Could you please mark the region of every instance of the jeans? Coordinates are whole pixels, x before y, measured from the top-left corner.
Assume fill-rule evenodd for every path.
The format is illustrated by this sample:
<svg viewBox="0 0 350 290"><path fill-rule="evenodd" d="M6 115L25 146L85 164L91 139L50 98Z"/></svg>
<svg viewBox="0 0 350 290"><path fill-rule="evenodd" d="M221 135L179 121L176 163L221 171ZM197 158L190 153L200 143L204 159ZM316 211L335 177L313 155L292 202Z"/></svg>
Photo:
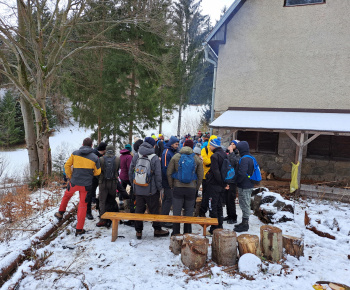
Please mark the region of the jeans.
<svg viewBox="0 0 350 290"><path fill-rule="evenodd" d="M249 217L251 213L251 196L253 189L253 188L244 189L240 188L238 188L239 200L239 204L243 214L243 219L249 219Z"/></svg>
<svg viewBox="0 0 350 290"><path fill-rule="evenodd" d="M171 207L173 204L173 189L169 188L164 188L164 195L162 201L162 205L161 214L164 215L169 215Z"/></svg>

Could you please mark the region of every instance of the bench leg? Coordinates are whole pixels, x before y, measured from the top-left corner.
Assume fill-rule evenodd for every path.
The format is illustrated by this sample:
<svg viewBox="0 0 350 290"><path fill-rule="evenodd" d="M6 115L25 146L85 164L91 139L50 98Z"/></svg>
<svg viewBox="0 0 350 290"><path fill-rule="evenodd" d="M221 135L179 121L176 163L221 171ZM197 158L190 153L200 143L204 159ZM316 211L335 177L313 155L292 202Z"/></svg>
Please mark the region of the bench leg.
<svg viewBox="0 0 350 290"><path fill-rule="evenodd" d="M206 237L206 231L207 225L203 225L203 236Z"/></svg>
<svg viewBox="0 0 350 290"><path fill-rule="evenodd" d="M118 237L118 230L119 220L115 219L113 219L112 222L112 240L110 241L114 242Z"/></svg>

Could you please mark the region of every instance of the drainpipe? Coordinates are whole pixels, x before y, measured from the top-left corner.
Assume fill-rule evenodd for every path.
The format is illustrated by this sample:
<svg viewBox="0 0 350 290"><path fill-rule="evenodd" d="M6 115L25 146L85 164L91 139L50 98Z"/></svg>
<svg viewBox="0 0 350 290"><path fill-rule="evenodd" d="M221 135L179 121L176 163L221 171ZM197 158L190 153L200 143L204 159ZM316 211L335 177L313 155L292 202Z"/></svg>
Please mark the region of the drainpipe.
<svg viewBox="0 0 350 290"><path fill-rule="evenodd" d="M205 60L214 65L213 87L212 90L212 99L211 114L211 118L210 122L213 122L214 120L214 110L215 98L216 88L217 70L217 55L212 50L208 44L209 43L204 43L205 56ZM210 129L210 135L214 134L213 133L213 129L211 127ZM213 55L215 60L209 58L209 53L210 53L212 57Z"/></svg>

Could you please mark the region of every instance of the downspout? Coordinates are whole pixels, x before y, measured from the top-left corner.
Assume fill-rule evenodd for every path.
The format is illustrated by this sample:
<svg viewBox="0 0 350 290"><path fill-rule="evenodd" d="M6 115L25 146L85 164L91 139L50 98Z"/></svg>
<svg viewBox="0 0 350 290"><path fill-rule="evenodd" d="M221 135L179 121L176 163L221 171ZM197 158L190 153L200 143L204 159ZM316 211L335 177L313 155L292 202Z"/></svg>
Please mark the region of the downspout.
<svg viewBox="0 0 350 290"><path fill-rule="evenodd" d="M212 123L214 120L214 110L215 100L216 88L217 70L217 60L214 60L209 58L209 53L211 53L217 59L217 57L215 53L213 52L208 43L204 43L205 59L208 62L214 65L213 85L212 92L212 99L211 114L211 118L210 122ZM213 129L211 127L210 129L210 135L214 134L213 133Z"/></svg>

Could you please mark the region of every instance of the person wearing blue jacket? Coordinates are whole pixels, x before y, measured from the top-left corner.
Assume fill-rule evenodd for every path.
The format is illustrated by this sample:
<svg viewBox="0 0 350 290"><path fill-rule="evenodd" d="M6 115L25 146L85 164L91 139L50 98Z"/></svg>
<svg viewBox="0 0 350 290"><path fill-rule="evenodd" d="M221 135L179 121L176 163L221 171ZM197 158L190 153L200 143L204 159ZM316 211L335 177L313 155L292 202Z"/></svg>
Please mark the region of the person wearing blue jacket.
<svg viewBox="0 0 350 290"><path fill-rule="evenodd" d="M168 142L165 146L162 155L161 159L162 179L162 184L164 191L163 195L162 196L162 205L161 214L164 215L169 215L170 210L172 205L173 194L173 190L170 188L167 177L167 169L171 159L178 151L179 144L179 140L174 136L171 136L171 137ZM163 223L164 228L165 227L172 227L172 223Z"/></svg>
<svg viewBox="0 0 350 290"><path fill-rule="evenodd" d="M249 218L251 211L251 206L250 208L251 200L251 195L254 187L254 183L250 180L249 176L253 175L254 169L254 163L252 159L247 157L244 158L245 155L250 155L249 144L245 141L241 141L236 146L241 158L239 162L237 174L237 180L236 178L237 183L239 198L239 204L243 214L242 223L235 226L234 230L237 232L241 232L248 231L249 227Z"/></svg>

